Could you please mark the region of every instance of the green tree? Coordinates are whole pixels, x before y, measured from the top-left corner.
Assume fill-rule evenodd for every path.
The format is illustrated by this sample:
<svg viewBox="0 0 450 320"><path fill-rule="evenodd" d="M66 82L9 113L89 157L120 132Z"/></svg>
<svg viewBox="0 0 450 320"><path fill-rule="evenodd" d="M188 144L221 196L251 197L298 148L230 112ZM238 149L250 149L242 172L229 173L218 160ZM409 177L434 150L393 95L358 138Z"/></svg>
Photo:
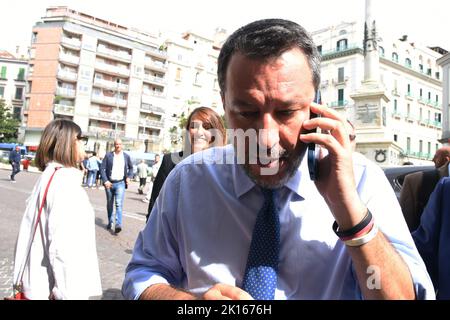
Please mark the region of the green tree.
<svg viewBox="0 0 450 320"><path fill-rule="evenodd" d="M184 129L185 128L187 123L187 119L184 112L182 112L179 119L179 127L180 129Z"/></svg>
<svg viewBox="0 0 450 320"><path fill-rule="evenodd" d="M14 119L12 114L9 110L5 105L4 101L0 99L0 141L7 142L17 142L17 137L18 129L21 121Z"/></svg>

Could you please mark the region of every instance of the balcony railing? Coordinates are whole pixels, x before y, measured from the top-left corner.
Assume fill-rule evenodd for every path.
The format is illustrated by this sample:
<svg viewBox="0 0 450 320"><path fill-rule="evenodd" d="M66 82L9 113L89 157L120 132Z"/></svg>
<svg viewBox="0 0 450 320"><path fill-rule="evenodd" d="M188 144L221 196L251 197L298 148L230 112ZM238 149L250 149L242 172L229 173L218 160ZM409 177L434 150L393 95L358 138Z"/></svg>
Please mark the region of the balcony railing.
<svg viewBox="0 0 450 320"><path fill-rule="evenodd" d="M58 73L58 77L65 79L67 79L75 81L77 80L78 75L77 73L65 70L59 70Z"/></svg>
<svg viewBox="0 0 450 320"><path fill-rule="evenodd" d="M115 90L124 91L128 91L129 86L126 84L119 83L103 79L98 78L94 78L94 84L97 85L108 88L108 89Z"/></svg>
<svg viewBox="0 0 450 320"><path fill-rule="evenodd" d="M125 135L125 131L111 129L107 129L99 127L93 126L89 126L88 129L89 133L99 134L97 135L100 137L107 138L124 137Z"/></svg>
<svg viewBox="0 0 450 320"><path fill-rule="evenodd" d="M148 127L160 128L160 129L164 127L164 123L163 120L154 120L140 119L139 122L139 124L143 126Z"/></svg>
<svg viewBox="0 0 450 320"><path fill-rule="evenodd" d="M166 79L162 77L158 77L145 74L143 78L145 82L146 81L159 84L165 84L167 83Z"/></svg>
<svg viewBox="0 0 450 320"><path fill-rule="evenodd" d="M126 117L124 114L120 114L107 112L103 112L99 110L91 109L89 112L89 116L92 117L110 120L115 121L119 121L124 122L126 121Z"/></svg>
<svg viewBox="0 0 450 320"><path fill-rule="evenodd" d="M396 111L395 110L392 114L392 117L396 118L400 118L398 119L402 118L402 114L400 112Z"/></svg>
<svg viewBox="0 0 450 320"><path fill-rule="evenodd" d="M158 143L162 140L161 139L159 136L155 135L144 134L140 133L138 137L139 137L140 140L149 140L149 141L154 143Z"/></svg>
<svg viewBox="0 0 450 320"><path fill-rule="evenodd" d="M347 106L348 105L348 101L346 100L337 100L339 101L334 101L330 103L330 107L334 108L338 108Z"/></svg>
<svg viewBox="0 0 450 320"><path fill-rule="evenodd" d="M330 50L326 50L321 52L322 57L329 55L331 55L337 53L345 52L350 50L355 49L361 48L362 47L356 44L352 44L350 45L344 46Z"/></svg>
<svg viewBox="0 0 450 320"><path fill-rule="evenodd" d="M406 98L410 100L413 100L414 98L413 94L411 92L407 92L405 95Z"/></svg>
<svg viewBox="0 0 450 320"><path fill-rule="evenodd" d="M167 68L167 64L162 62L153 60L149 58L145 58L144 61L145 65L160 70L166 71L168 67Z"/></svg>
<svg viewBox="0 0 450 320"><path fill-rule="evenodd" d="M129 61L131 60L131 56L129 53L122 51L110 49L102 45L99 45L97 48L97 52L101 53L114 57L122 59Z"/></svg>
<svg viewBox="0 0 450 320"><path fill-rule="evenodd" d="M57 87L56 94L59 95L67 97L71 97L72 98L76 96L76 90L74 89L59 87Z"/></svg>
<svg viewBox="0 0 450 320"><path fill-rule="evenodd" d="M151 49L148 51L155 55L163 57L167 57L167 51L163 50L155 49Z"/></svg>
<svg viewBox="0 0 450 320"><path fill-rule="evenodd" d="M155 106L151 104L142 103L141 105L141 109L144 110L153 112L158 113L164 114L165 113L163 108L156 106Z"/></svg>
<svg viewBox="0 0 450 320"><path fill-rule="evenodd" d="M63 36L61 39L61 42L64 44L68 45L72 47L79 48L81 47L81 42L80 40L75 38L71 38Z"/></svg>
<svg viewBox="0 0 450 320"><path fill-rule="evenodd" d="M64 105L58 104L54 104L54 110L53 108L54 113L60 114L64 114L73 115L74 113L74 106Z"/></svg>
<svg viewBox="0 0 450 320"><path fill-rule="evenodd" d="M122 67L118 67L114 65L108 64L101 62L97 61L95 65L97 69L106 71L121 75L128 76L130 75L130 71L128 68Z"/></svg>
<svg viewBox="0 0 450 320"><path fill-rule="evenodd" d="M74 55L68 54L62 52L59 56L60 60L66 62L78 65L80 60L80 57Z"/></svg>
<svg viewBox="0 0 450 320"><path fill-rule="evenodd" d="M427 99L422 98L424 97L419 97L418 102L423 104L427 104Z"/></svg>
<svg viewBox="0 0 450 320"><path fill-rule="evenodd" d="M103 103L110 105L122 107L126 107L127 105L127 100L125 100L115 97L104 96L104 95L93 94L91 98L91 100L96 102Z"/></svg>

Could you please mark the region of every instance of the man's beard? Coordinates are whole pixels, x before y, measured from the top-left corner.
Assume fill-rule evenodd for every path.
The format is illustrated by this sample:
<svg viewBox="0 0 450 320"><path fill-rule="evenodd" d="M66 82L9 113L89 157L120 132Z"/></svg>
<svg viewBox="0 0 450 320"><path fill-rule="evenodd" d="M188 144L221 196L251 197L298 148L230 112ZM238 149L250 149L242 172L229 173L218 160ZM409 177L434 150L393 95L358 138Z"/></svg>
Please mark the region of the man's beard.
<svg viewBox="0 0 450 320"><path fill-rule="evenodd" d="M278 179L280 180L261 179L262 176L269 176L267 175L261 175L262 168L260 166L260 175L255 175L250 169L250 165L248 161L241 165L245 172L253 182L263 188L270 189L276 189L280 188L286 184L295 174L298 169L305 154L306 150L306 145L301 145L301 147L297 148L290 152L288 152L284 149L279 151L279 159L283 159L287 166L284 170L284 175Z"/></svg>

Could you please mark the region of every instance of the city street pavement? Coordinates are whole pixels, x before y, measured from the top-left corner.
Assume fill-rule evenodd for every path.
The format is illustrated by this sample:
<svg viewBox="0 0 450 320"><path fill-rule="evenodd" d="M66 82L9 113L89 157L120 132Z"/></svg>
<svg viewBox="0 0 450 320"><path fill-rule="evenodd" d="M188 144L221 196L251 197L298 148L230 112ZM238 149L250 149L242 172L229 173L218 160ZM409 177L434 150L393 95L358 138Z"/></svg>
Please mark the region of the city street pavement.
<svg viewBox="0 0 450 320"><path fill-rule="evenodd" d="M107 220L105 190L85 189L95 210L97 248L103 291L103 296L98 299L113 300L123 299L121 289L125 268L131 257L132 250L137 236L145 225L145 217L148 204L141 201L144 196L137 193L138 183L133 181L126 192L124 204L123 225L123 231L116 235L110 231L106 230ZM17 184L9 181L10 170L0 168L0 299L12 294L12 277L14 246L26 204L26 200L31 192L40 174L38 173L21 171L16 177ZM76 217L73 218L74 224L76 224ZM79 237L83 236L82 229Z"/></svg>

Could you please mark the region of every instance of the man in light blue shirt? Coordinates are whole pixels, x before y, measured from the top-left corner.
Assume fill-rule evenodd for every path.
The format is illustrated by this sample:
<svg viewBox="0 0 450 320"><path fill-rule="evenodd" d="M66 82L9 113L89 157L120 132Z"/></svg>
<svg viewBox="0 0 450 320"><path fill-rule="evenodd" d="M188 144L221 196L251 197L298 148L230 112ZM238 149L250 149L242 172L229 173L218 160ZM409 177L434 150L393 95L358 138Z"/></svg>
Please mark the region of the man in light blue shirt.
<svg viewBox="0 0 450 320"><path fill-rule="evenodd" d="M252 298L245 290L244 278L258 214L264 204L263 191L270 188L276 191L274 210L279 218L279 251L277 257L275 299L395 299L434 298L433 288L425 267L413 243L394 193L381 170L362 157L353 156L345 119L333 110L312 102L320 82L320 56L310 37L301 26L287 20L272 19L253 22L232 34L222 47L218 63L218 77L228 124L232 129L249 133L249 138L243 140L233 133L233 146L214 148L195 154L178 164L168 177L154 206L148 223L137 239L131 261L127 267L122 292L127 299L247 299ZM324 146L318 165L317 181L310 180L305 154L308 142ZM369 216L371 211L375 221L346 239L336 234L354 230ZM320 118L310 119L312 113L320 114ZM335 221L338 227L335 233L331 227ZM312 132L319 127L324 133Z"/></svg>

